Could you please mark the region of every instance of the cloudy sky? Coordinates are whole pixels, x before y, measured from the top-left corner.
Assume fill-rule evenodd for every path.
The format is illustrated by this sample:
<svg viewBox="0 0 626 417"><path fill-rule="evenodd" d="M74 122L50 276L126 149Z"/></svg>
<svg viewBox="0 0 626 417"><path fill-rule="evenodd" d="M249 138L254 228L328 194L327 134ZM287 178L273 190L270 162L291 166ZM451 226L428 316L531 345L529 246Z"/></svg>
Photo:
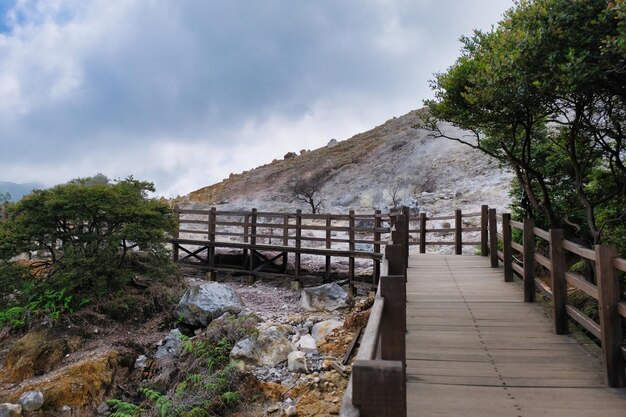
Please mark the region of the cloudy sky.
<svg viewBox="0 0 626 417"><path fill-rule="evenodd" d="M19 182L37 181L50 185L100 172L114 179L130 175L155 182L159 195L176 196L218 181L229 175L280 158L287 152L324 146L331 138L344 139L421 106L422 100L431 96L427 80L453 63L460 48L458 38L476 28L489 29L512 4L512 0L0 0L0 180Z"/></svg>

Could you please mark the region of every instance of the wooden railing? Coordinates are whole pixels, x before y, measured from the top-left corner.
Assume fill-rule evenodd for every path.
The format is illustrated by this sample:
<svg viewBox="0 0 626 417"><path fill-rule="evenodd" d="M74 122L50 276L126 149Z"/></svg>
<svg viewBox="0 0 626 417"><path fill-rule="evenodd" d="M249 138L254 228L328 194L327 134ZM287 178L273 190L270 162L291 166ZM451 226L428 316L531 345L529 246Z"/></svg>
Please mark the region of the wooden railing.
<svg viewBox="0 0 626 417"><path fill-rule="evenodd" d="M263 260L258 258L260 251L271 251L282 252L272 262L282 258L283 272L286 272L288 255L294 253L294 273L297 278L301 273L301 254L325 256L325 276L331 274L331 257L348 257L348 274L351 280L355 277L355 259L360 258L371 259L373 263L373 275L375 279L380 276L381 245L385 245L390 229L390 217L377 211L371 214L356 214L352 211L345 215L331 214L303 214L301 210L294 213L261 212L254 209L244 212L211 210L199 210L177 209L178 229L177 238L173 240L175 261L190 262L205 266L210 269L217 269L215 261L215 248L242 249L247 269L253 271L261 265ZM181 257L181 250L185 252Z"/></svg>
<svg viewBox="0 0 626 417"><path fill-rule="evenodd" d="M534 220L529 218L521 222L511 220L510 214L502 214L500 231L497 236L502 245L502 251L498 251L494 266L498 266L498 260L503 260L505 281L513 281L516 274L524 282L524 302L534 302L536 289L552 300L554 327L556 334L568 334L568 319L573 320L598 339L601 344L606 383L610 387L624 387L626 382L624 363L626 356L623 328L626 321L626 301L620 299L619 273L626 272L626 259L619 258L614 245L597 245L592 249L564 239L562 230L558 229L545 230L535 227ZM568 301L568 293L572 290L578 290L597 301L599 323ZM587 279L577 272L568 270L567 265L576 257L590 263L593 272ZM550 279L547 283L538 278L536 264L540 265L549 271ZM517 228L522 234L521 244L513 240L513 232ZM547 253L542 254L537 251L537 247L547 247Z"/></svg>
<svg viewBox="0 0 626 417"><path fill-rule="evenodd" d="M344 417L406 417L406 274L408 258L408 211L395 219L392 234L392 242L386 245L381 277L376 296L358 353L352 366L352 374L345 393L340 415Z"/></svg>
<svg viewBox="0 0 626 417"><path fill-rule="evenodd" d="M488 229L489 211L488 206L483 205L480 212L463 213L460 209L455 210L454 214L450 215L436 216L427 217L425 213L420 213L416 216L409 217L409 234L412 238L409 241L409 245L418 245L420 253L427 253L427 246L454 246L456 254L462 254L462 248L467 245L480 247L482 255L486 256L488 252ZM469 232L480 232L480 236L479 240L468 241L462 237ZM445 240L428 240L428 234L436 234L442 237L451 237L451 239Z"/></svg>

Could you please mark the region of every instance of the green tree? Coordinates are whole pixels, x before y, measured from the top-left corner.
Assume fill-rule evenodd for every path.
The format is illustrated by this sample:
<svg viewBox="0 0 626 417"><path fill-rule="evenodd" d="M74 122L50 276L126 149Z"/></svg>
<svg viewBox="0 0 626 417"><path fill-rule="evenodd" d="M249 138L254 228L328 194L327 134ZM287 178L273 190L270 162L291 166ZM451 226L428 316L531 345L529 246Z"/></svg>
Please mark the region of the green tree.
<svg viewBox="0 0 626 417"><path fill-rule="evenodd" d="M10 219L0 225L0 259L6 262L16 255L26 252L37 253L45 269L47 278L44 283L47 288L66 289L74 293L104 294L123 285L135 273L150 273L169 263L169 257L164 246L174 228L173 213L167 205L157 200L148 198L148 193L155 190L151 183L136 180L131 178L111 184L101 182L94 185L75 181L43 190L36 190L12 206Z"/></svg>
<svg viewBox="0 0 626 417"><path fill-rule="evenodd" d="M626 179L624 138L626 115L625 95L626 87L624 51L624 0L613 2L601 0L535 0L517 2L495 29L487 33L476 31L472 37L463 39L464 45L461 57L448 71L437 75L433 83L436 99L429 102L430 114L421 126L432 129L436 136L457 140L481 150L511 167L532 207L545 227L558 227L573 223L581 223L590 243L600 243L603 233L608 237L626 214L623 209L626 198ZM474 133L474 141L448 135L441 120Z"/></svg>

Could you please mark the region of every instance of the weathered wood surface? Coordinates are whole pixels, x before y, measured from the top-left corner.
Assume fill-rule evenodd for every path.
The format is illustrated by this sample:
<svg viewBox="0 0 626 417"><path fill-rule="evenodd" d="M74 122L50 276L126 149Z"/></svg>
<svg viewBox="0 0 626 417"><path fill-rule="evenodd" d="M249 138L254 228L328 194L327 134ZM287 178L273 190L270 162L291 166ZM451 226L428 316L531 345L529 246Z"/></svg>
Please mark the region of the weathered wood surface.
<svg viewBox="0 0 626 417"><path fill-rule="evenodd" d="M519 417L543 416L554 417L621 417L626 416L626 389L606 389L598 351L593 344L587 345L571 335L554 335L552 320L544 314L545 306L523 303L523 287L518 283L502 282L503 268L491 268L489 259L482 257L443 255L418 255L410 257L407 287L407 399L409 416Z"/></svg>

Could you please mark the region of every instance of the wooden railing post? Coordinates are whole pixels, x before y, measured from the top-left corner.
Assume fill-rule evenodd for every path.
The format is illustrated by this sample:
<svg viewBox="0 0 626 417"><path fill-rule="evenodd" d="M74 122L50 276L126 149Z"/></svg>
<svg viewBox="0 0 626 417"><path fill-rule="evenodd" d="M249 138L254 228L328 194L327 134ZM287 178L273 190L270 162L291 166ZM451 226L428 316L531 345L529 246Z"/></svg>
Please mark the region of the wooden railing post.
<svg viewBox="0 0 626 417"><path fill-rule="evenodd" d="M256 225L257 223L257 209L253 208L251 211L250 220L250 242L252 246L256 245L256 241L257 229ZM256 266L254 249L251 249L249 253L249 270L253 271Z"/></svg>
<svg viewBox="0 0 626 417"><path fill-rule="evenodd" d="M374 217L374 228L373 241L374 239L373 249L374 253L379 254L381 253L381 246L379 242L381 241L382 218L382 214L381 210L375 210ZM378 284L381 273L381 264L379 260L374 260L373 271L373 279L372 283L376 285Z"/></svg>
<svg viewBox="0 0 626 417"><path fill-rule="evenodd" d="M460 209L456 209L455 212L455 255L461 255L462 253L462 212Z"/></svg>
<svg viewBox="0 0 626 417"><path fill-rule="evenodd" d="M559 229L550 229L550 254L551 276L551 281L554 324L556 334L568 334L568 318L566 309L567 297L567 286L565 274L566 268L565 252L563 246L563 230Z"/></svg>
<svg viewBox="0 0 626 417"><path fill-rule="evenodd" d="M491 265L493 267L498 267L498 262L497 231L497 221L496 210L496 208L489 209L488 215L489 217L489 250Z"/></svg>
<svg viewBox="0 0 626 417"><path fill-rule="evenodd" d="M617 257L617 251L615 245L595 245L596 263L596 274L598 293L598 302L601 333L601 341L606 382L609 387L623 387L625 383L624 365L621 347L623 339L621 318L618 312L618 305L620 293L619 283L612 264L613 259Z"/></svg>
<svg viewBox="0 0 626 417"><path fill-rule="evenodd" d="M301 248L302 221L302 209L297 209L296 213L295 236L295 246L297 249ZM295 254L295 266L294 264L295 272L295 276L297 279L300 275L301 259L301 254L297 251Z"/></svg>
<svg viewBox="0 0 626 417"><path fill-rule="evenodd" d="M352 370L353 392L353 403L359 410L359 417L406 417L406 385L404 379L405 372L403 363L399 361L367 360L356 360L353 364Z"/></svg>
<svg viewBox="0 0 626 417"><path fill-rule="evenodd" d="M283 246L288 248L289 244L289 214L284 212L283 217ZM283 272L287 274L288 260L288 253L289 252L285 251L282 256L283 268Z"/></svg>
<svg viewBox="0 0 626 417"><path fill-rule="evenodd" d="M488 256L488 205L482 205L481 208L481 256Z"/></svg>
<svg viewBox="0 0 626 417"><path fill-rule="evenodd" d="M399 361L406 365L406 345L405 341L406 333L406 281L404 275L386 276L381 277L381 296L385 298L385 301L381 323L381 333L380 337L381 355L381 359Z"/></svg>
<svg viewBox="0 0 626 417"><path fill-rule="evenodd" d="M385 250L385 258L387 259L388 271L388 275L399 275L406 276L406 259L404 255L404 250L403 245L399 244L387 244Z"/></svg>
<svg viewBox="0 0 626 417"><path fill-rule="evenodd" d="M326 249L331 249L331 230L330 230L332 222L331 215L327 213L326 218L326 226L325 243ZM331 256L325 256L325 282L330 282L331 258Z"/></svg>
<svg viewBox="0 0 626 417"><path fill-rule="evenodd" d="M419 217L420 227L420 239L419 237L420 253L422 254L426 253L426 213L420 213Z"/></svg>
<svg viewBox="0 0 626 417"><path fill-rule="evenodd" d="M208 234L209 242L214 243L216 240L216 208L212 206L209 213L209 217ZM215 267L215 246L211 245L208 249L208 263L209 267Z"/></svg>
<svg viewBox="0 0 626 417"><path fill-rule="evenodd" d="M512 240L511 217L510 213L503 213L502 218L503 251L504 277L505 282L514 282L514 277L512 264L513 260L512 253L512 245L511 247Z"/></svg>
<svg viewBox="0 0 626 417"><path fill-rule="evenodd" d="M535 250L534 227L534 219L525 217L523 225L523 269L524 291L524 302L534 302L535 298L534 256Z"/></svg>
<svg viewBox="0 0 626 417"><path fill-rule="evenodd" d="M409 249L410 249L409 243L410 217L410 210L407 206L403 206L402 212L404 220L404 229L403 242L406 261L406 265L408 266Z"/></svg>
<svg viewBox="0 0 626 417"><path fill-rule="evenodd" d="M248 243L250 240L250 213L244 213L243 235L243 239L244 243ZM249 269L250 261L249 250L246 248L243 249L244 265L244 270L247 266Z"/></svg>
<svg viewBox="0 0 626 417"><path fill-rule="evenodd" d="M355 249L355 214L354 210L350 210L349 215L349 251L354 253ZM355 257L351 255L349 258L349 288L352 295L354 290L352 283L354 279L355 275Z"/></svg>

